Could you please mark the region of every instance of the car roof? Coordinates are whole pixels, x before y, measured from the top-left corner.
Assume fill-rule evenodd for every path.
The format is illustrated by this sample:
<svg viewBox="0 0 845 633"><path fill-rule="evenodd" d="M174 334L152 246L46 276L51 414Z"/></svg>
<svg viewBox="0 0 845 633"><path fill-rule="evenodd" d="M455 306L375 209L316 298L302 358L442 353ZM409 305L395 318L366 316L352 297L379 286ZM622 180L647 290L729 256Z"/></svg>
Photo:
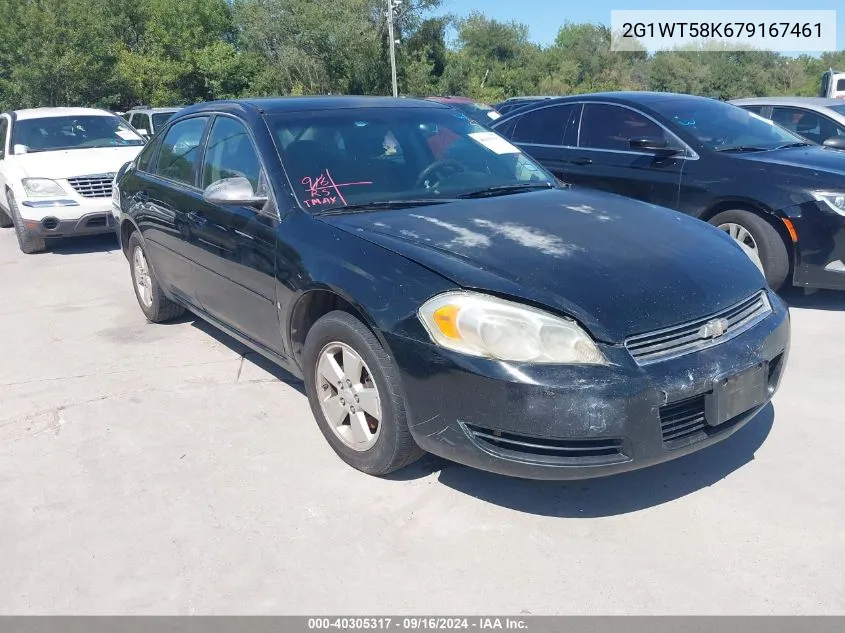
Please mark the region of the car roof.
<svg viewBox="0 0 845 633"><path fill-rule="evenodd" d="M845 100L840 99L816 97L797 97L786 96L782 97L756 97L736 99L729 102L736 105L775 105L798 106L806 106L827 107L836 105L840 106L845 104Z"/></svg>
<svg viewBox="0 0 845 633"><path fill-rule="evenodd" d="M117 116L113 113L102 109L73 107L45 107L39 108L22 109L14 111L14 115L17 120L71 116Z"/></svg>
<svg viewBox="0 0 845 633"><path fill-rule="evenodd" d="M137 112L141 111L146 112L177 112L184 108L184 106L164 107L151 107L140 106L131 108L128 112Z"/></svg>
<svg viewBox="0 0 845 633"><path fill-rule="evenodd" d="M250 110L265 115L300 112L366 108L447 108L448 106L431 100L414 98L401 98L370 96L339 96L315 96L273 97L212 101L189 106L179 112L183 115L207 111L220 111L234 113Z"/></svg>
<svg viewBox="0 0 845 633"><path fill-rule="evenodd" d="M473 104L478 103L472 99L467 97L455 96L431 96L426 98L427 100L434 101L440 103L466 103Z"/></svg>

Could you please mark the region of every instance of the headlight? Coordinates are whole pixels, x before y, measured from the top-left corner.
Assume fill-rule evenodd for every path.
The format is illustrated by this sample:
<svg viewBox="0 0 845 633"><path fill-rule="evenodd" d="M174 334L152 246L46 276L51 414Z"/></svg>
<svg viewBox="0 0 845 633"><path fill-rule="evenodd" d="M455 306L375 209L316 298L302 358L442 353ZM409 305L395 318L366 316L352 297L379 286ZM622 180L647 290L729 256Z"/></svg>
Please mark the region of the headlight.
<svg viewBox="0 0 845 633"><path fill-rule="evenodd" d="M477 293L459 291L443 293L425 302L419 310L419 317L435 343L452 350L475 356L518 362L584 364L607 364L606 360L590 336L573 321L555 316L524 305Z"/></svg>
<svg viewBox="0 0 845 633"><path fill-rule="evenodd" d="M42 197L60 195L64 195L65 191L56 181L44 178L24 178L21 182L26 193L32 197Z"/></svg>
<svg viewBox="0 0 845 633"><path fill-rule="evenodd" d="M845 216L845 192L815 191L811 193L815 199L826 204L829 208L838 214Z"/></svg>

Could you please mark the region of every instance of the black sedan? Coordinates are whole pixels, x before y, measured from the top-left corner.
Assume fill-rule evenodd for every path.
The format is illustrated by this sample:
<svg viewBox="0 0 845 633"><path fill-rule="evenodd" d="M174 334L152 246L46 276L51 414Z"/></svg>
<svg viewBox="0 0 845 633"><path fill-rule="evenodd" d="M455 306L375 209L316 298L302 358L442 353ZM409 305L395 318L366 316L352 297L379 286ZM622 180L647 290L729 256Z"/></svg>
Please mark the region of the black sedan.
<svg viewBox="0 0 845 633"><path fill-rule="evenodd" d="M717 226L743 244L752 256L762 262L769 285L776 290L785 285L845 289L845 154L819 147L764 119L735 106L708 98L666 93L606 93L554 99L523 108L494 122L493 129L516 143L565 182L608 191L678 210Z"/></svg>
<svg viewBox="0 0 845 633"><path fill-rule="evenodd" d="M140 308L153 323L168 320L189 309L303 379L312 410L327 441L344 461L367 474L383 475L409 464L426 451L482 469L531 478L578 478L604 475L660 462L703 448L732 434L766 405L779 385L790 343L789 313L739 246L720 230L669 210L607 194L560 187L552 176L510 143L451 108L424 100L335 97L212 102L183 109L116 178L115 204L120 208L120 234Z"/></svg>

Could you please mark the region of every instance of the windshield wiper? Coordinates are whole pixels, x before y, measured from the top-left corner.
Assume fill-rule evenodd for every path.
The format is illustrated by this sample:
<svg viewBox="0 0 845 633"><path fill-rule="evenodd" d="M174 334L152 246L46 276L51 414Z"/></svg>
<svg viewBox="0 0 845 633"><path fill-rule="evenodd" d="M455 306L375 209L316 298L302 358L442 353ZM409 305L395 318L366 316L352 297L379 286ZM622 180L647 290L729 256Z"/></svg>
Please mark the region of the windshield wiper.
<svg viewBox="0 0 845 633"><path fill-rule="evenodd" d="M774 149L782 149L798 147L802 147L811 146L813 143L803 142L792 142L777 147Z"/></svg>
<svg viewBox="0 0 845 633"><path fill-rule="evenodd" d="M386 210L403 209L447 203L449 199L411 199L409 200L398 200L378 201L349 205L315 212L314 216L321 216L340 215L349 213L373 211Z"/></svg>
<svg viewBox="0 0 845 633"><path fill-rule="evenodd" d="M738 145L740 146L730 146L718 147L714 149L714 151L721 152L754 152L769 151L774 148L767 147L751 146Z"/></svg>
<svg viewBox="0 0 845 633"><path fill-rule="evenodd" d="M455 198L464 199L479 198L519 193L532 190L554 188L555 184L548 182L542 183L524 183L505 185L493 186L459 195Z"/></svg>

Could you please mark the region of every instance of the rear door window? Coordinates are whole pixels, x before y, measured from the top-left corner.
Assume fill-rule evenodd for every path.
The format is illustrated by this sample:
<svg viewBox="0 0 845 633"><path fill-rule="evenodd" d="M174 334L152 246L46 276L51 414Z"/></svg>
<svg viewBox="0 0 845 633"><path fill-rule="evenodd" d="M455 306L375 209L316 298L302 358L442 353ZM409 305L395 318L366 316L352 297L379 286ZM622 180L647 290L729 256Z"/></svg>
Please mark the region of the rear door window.
<svg viewBox="0 0 845 633"><path fill-rule="evenodd" d="M511 138L518 143L548 145L563 145L567 129L572 129L580 104L563 104L554 106L544 107L529 111L517 119Z"/></svg>
<svg viewBox="0 0 845 633"><path fill-rule="evenodd" d="M664 139L670 144L676 144L664 128L639 112L626 107L609 104L586 103L584 107L580 129L579 148L624 151L634 151L629 144L631 139L644 137Z"/></svg>

